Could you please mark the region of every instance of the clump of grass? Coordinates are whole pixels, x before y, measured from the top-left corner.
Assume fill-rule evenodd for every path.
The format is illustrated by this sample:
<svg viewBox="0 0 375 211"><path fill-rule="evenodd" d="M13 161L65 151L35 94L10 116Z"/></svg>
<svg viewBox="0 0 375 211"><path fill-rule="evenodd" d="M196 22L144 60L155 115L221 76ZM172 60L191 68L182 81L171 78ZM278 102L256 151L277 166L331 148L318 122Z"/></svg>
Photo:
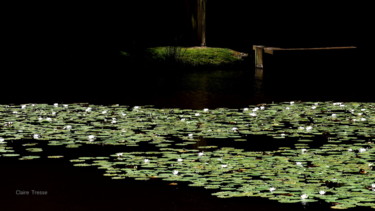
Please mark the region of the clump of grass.
<svg viewBox="0 0 375 211"><path fill-rule="evenodd" d="M247 54L235 51L230 49L224 48L198 47L186 47L168 46L166 47L156 47L147 49L149 53L151 61L161 62L165 64L174 64L181 65L187 67L218 67L235 65L243 62Z"/></svg>

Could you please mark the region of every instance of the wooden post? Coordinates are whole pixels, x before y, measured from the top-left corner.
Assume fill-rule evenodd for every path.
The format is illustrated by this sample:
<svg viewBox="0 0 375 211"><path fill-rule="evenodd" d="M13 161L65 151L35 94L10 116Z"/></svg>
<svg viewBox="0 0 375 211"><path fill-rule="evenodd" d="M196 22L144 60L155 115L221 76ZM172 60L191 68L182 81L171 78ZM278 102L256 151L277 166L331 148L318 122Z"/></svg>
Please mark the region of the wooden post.
<svg viewBox="0 0 375 211"><path fill-rule="evenodd" d="M255 52L255 67L258 68L263 68L263 56L264 46L258 45L253 45L253 49Z"/></svg>

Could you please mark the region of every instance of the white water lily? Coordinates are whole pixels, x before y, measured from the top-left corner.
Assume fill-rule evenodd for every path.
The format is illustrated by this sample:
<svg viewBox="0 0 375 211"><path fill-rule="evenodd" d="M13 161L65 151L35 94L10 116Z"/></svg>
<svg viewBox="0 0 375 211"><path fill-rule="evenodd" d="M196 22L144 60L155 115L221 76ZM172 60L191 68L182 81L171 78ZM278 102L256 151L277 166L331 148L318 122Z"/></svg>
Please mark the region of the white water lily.
<svg viewBox="0 0 375 211"><path fill-rule="evenodd" d="M133 109L134 110L140 109L140 106L134 106Z"/></svg>
<svg viewBox="0 0 375 211"><path fill-rule="evenodd" d="M244 112L249 110L249 108L244 108L243 110Z"/></svg>
<svg viewBox="0 0 375 211"><path fill-rule="evenodd" d="M324 195L326 192L327 191L321 190L319 192L320 195Z"/></svg>
<svg viewBox="0 0 375 211"><path fill-rule="evenodd" d="M100 113L104 114L107 114L107 110L105 110Z"/></svg>
<svg viewBox="0 0 375 211"><path fill-rule="evenodd" d="M63 106L64 108L68 108L69 105L65 104Z"/></svg>
<svg viewBox="0 0 375 211"><path fill-rule="evenodd" d="M283 133L279 135L281 135L281 137L285 137L285 135L287 134Z"/></svg>
<svg viewBox="0 0 375 211"><path fill-rule="evenodd" d="M277 189L274 187L272 187L268 190L271 192L275 191Z"/></svg>
<svg viewBox="0 0 375 211"><path fill-rule="evenodd" d="M126 116L128 114L121 112L122 117L123 116Z"/></svg>
<svg viewBox="0 0 375 211"><path fill-rule="evenodd" d="M298 127L299 130L303 130L306 129L302 126Z"/></svg>
<svg viewBox="0 0 375 211"><path fill-rule="evenodd" d="M89 141L91 142L95 140L97 138L93 135L89 135L88 138Z"/></svg>
<svg viewBox="0 0 375 211"><path fill-rule="evenodd" d="M52 118L49 118L49 117L44 120L48 121L52 121Z"/></svg>
<svg viewBox="0 0 375 211"><path fill-rule="evenodd" d="M260 109L263 110L265 109L265 106L261 106Z"/></svg>
<svg viewBox="0 0 375 211"><path fill-rule="evenodd" d="M179 171L177 170L175 170L171 173L173 173L173 175L178 175Z"/></svg>
<svg viewBox="0 0 375 211"><path fill-rule="evenodd" d="M287 107L284 109L289 110L290 110L290 107Z"/></svg>
<svg viewBox="0 0 375 211"><path fill-rule="evenodd" d="M307 126L306 129L306 131L309 131L313 129L313 127L311 126Z"/></svg>
<svg viewBox="0 0 375 211"><path fill-rule="evenodd" d="M178 158L177 160L178 162L182 162L184 160L182 158Z"/></svg>
<svg viewBox="0 0 375 211"><path fill-rule="evenodd" d="M146 163L146 164L150 162L150 160L148 159L144 159L144 163Z"/></svg>
<svg viewBox="0 0 375 211"><path fill-rule="evenodd" d="M0 144L5 142L5 139L1 137L0 138Z"/></svg>
<svg viewBox="0 0 375 211"><path fill-rule="evenodd" d="M54 116L56 115L56 112L52 112L51 115Z"/></svg>
<svg viewBox="0 0 375 211"><path fill-rule="evenodd" d="M296 102L292 101L291 100L290 105L292 105Z"/></svg>
<svg viewBox="0 0 375 211"><path fill-rule="evenodd" d="M368 151L364 148L360 148L359 151L359 153L362 153Z"/></svg>
<svg viewBox="0 0 375 211"><path fill-rule="evenodd" d="M71 130L72 128L72 126L70 125L66 125L63 129L67 130Z"/></svg>
<svg viewBox="0 0 375 211"><path fill-rule="evenodd" d="M193 134L188 134L189 139L190 138L193 138Z"/></svg>
<svg viewBox="0 0 375 211"><path fill-rule="evenodd" d="M21 105L21 109L25 109L27 105Z"/></svg>
<svg viewBox="0 0 375 211"><path fill-rule="evenodd" d="M301 149L301 153L303 154L307 152L307 149Z"/></svg>
<svg viewBox="0 0 375 211"><path fill-rule="evenodd" d="M317 107L316 106L312 106L311 109L316 109Z"/></svg>
<svg viewBox="0 0 375 211"><path fill-rule="evenodd" d="M34 134L33 137L35 139L39 139L40 137L40 135L38 134Z"/></svg>
<svg viewBox="0 0 375 211"><path fill-rule="evenodd" d="M302 162L296 162L297 167L298 166L302 166Z"/></svg>
<svg viewBox="0 0 375 211"><path fill-rule="evenodd" d="M53 105L54 107L58 107L59 104L58 103L54 103Z"/></svg>
<svg viewBox="0 0 375 211"><path fill-rule="evenodd" d="M92 109L93 108L89 107L84 111L89 112L93 111L92 110Z"/></svg>
<svg viewBox="0 0 375 211"><path fill-rule="evenodd" d="M204 153L203 152L199 152L198 155L200 157L204 155Z"/></svg>
<svg viewBox="0 0 375 211"><path fill-rule="evenodd" d="M200 113L195 113L195 116L200 116Z"/></svg>
<svg viewBox="0 0 375 211"><path fill-rule="evenodd" d="M257 114L253 112L253 113L248 114L251 116L257 116Z"/></svg>
<svg viewBox="0 0 375 211"><path fill-rule="evenodd" d="M259 110L259 109L260 108L256 107L251 111L255 112Z"/></svg>
<svg viewBox="0 0 375 211"><path fill-rule="evenodd" d="M362 118L359 120L363 121L366 121L366 118Z"/></svg>
<svg viewBox="0 0 375 211"><path fill-rule="evenodd" d="M123 156L123 153L116 153L116 156L121 157Z"/></svg>
<svg viewBox="0 0 375 211"><path fill-rule="evenodd" d="M225 168L229 166L225 164L224 164L220 166L223 168Z"/></svg>
<svg viewBox="0 0 375 211"><path fill-rule="evenodd" d="M375 188L375 183L370 186L373 188Z"/></svg>
<svg viewBox="0 0 375 211"><path fill-rule="evenodd" d="M232 130L233 131L235 132L239 130L238 129L237 127L233 127Z"/></svg>
<svg viewBox="0 0 375 211"><path fill-rule="evenodd" d="M331 116L332 118L336 118L337 116L337 114L332 114Z"/></svg>
<svg viewBox="0 0 375 211"><path fill-rule="evenodd" d="M205 112L208 112L209 110L210 109L206 108L202 110Z"/></svg>
<svg viewBox="0 0 375 211"><path fill-rule="evenodd" d="M183 118L179 121L183 121L181 122L187 121L185 120L187 119Z"/></svg>
<svg viewBox="0 0 375 211"><path fill-rule="evenodd" d="M301 199L307 199L308 197L308 195L306 194L302 194L301 197Z"/></svg>
<svg viewBox="0 0 375 211"><path fill-rule="evenodd" d="M112 118L112 119L111 123L114 124L118 123L117 122L117 119L116 118Z"/></svg>
<svg viewBox="0 0 375 211"><path fill-rule="evenodd" d="M18 112L16 111L11 112L14 114L18 114Z"/></svg>

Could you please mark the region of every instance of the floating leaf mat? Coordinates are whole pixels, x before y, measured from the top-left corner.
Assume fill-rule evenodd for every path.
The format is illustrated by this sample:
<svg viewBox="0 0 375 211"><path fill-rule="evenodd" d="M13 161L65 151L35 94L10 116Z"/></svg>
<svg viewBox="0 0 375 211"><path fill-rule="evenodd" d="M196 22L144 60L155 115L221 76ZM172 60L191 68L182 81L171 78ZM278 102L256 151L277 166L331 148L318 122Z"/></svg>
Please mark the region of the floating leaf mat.
<svg viewBox="0 0 375 211"><path fill-rule="evenodd" d="M375 150L373 141L375 136L375 103L340 102L284 102L276 104L266 104L237 109L222 108L198 110L169 108L162 109L149 106L131 106L114 105L108 106L84 104L50 105L44 104L0 105L0 159L16 159L23 160L42 159L69 159L73 165L82 167L93 166L104 171L104 175L116 179L134 178L136 180L158 179L168 181L177 186L178 182L213 190L213 194L219 198L242 197L264 197L284 203L311 202L324 201L332 204L332 208L341 209L363 206L375 208L375 174L374 170ZM101 153L94 156L84 156L96 147L102 147ZM255 145L271 146L271 150L261 150L250 147ZM71 151L80 149L82 154L70 159ZM56 154L55 148L62 149Z"/></svg>

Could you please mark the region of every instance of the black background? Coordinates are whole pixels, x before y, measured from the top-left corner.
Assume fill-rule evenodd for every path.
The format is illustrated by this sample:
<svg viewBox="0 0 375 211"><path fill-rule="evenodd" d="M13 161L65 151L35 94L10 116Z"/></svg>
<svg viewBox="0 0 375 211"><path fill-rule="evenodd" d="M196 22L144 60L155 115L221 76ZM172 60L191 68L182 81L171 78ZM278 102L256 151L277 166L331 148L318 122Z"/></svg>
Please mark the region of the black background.
<svg viewBox="0 0 375 211"><path fill-rule="evenodd" d="M2 82L1 103L42 102L64 102L85 100L110 94L111 86L121 83L121 77L132 77L129 73L139 70L122 68L120 51L168 44L191 45L189 28L183 1L167 0L163 1L132 1L121 4L85 3L76 4L56 3L43 4L27 3L5 6L2 45L3 52L1 74ZM207 1L207 45L211 47L227 47L252 54L252 45L257 44L282 47L315 47L356 45L363 65L371 67L372 35L372 14L369 6L351 3L321 3L317 2L291 3L248 3L248 1Z"/></svg>

